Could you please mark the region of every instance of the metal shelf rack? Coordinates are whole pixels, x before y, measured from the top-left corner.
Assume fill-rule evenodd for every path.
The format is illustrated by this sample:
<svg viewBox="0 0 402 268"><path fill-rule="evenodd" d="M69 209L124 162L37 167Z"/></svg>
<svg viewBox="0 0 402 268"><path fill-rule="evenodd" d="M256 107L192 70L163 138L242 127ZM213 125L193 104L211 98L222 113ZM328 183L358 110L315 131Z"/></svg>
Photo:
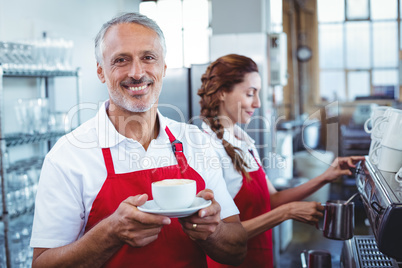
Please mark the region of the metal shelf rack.
<svg viewBox="0 0 402 268"><path fill-rule="evenodd" d="M9 225L11 220L20 216L21 215L10 215L7 206L7 185L5 182L5 178L7 175L7 168L4 159L4 154L7 148L27 144L31 144L41 142L48 142L48 149L50 149L50 141L54 140L59 137L65 134L60 132L51 132L35 135L30 135L19 133L5 134L4 123L4 117L6 112L4 108L4 97L3 78L39 78L44 79L45 91L45 97L49 97L49 80L58 77L75 77L76 81L76 95L78 105L81 99L81 73L80 68L73 70L21 70L15 70L3 69L0 62L0 146L0 177L1 197L2 214L0 214L0 222L2 222L4 226L4 243L6 258L6 263L7 267L11 267L11 255L9 241ZM78 124L80 124L80 112L78 108L77 116L78 120ZM32 209L31 209L25 213L32 213ZM1 249L2 245L0 245L0 253Z"/></svg>

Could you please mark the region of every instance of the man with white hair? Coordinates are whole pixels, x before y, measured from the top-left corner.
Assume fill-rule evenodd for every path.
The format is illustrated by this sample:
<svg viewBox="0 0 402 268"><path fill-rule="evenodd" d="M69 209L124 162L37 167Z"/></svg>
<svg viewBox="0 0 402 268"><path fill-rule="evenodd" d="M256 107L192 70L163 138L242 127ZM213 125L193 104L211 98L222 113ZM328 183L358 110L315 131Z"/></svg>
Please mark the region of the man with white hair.
<svg viewBox="0 0 402 268"><path fill-rule="evenodd" d="M155 22L144 16L136 13L126 13L105 23L95 39L97 74L101 82L107 84L109 99L100 108L96 116L60 139L48 154L45 159L38 188L31 244L34 250L32 267L206 267L206 255L219 262L236 265L242 261L246 253L246 233L239 220L238 210L227 191L219 165L213 165L204 160L212 160L217 157L207 144L207 137L195 127L166 118L159 113L157 106L166 70L165 57L166 51L163 33ZM186 178L197 181L197 196L212 201L210 205L180 219L140 211L138 207L144 205L151 196L151 183L159 180Z"/></svg>

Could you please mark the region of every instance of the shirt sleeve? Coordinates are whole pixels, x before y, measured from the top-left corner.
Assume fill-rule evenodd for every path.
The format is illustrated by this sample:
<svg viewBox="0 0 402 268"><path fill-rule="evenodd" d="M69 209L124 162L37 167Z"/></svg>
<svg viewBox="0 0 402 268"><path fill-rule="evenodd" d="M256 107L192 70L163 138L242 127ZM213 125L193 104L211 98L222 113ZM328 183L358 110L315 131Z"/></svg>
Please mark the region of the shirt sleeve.
<svg viewBox="0 0 402 268"><path fill-rule="evenodd" d="M224 179L222 169L222 164L218 155L213 148L205 149L205 153L204 164L205 168L202 172L202 176L206 182L206 188L211 189L214 193L215 200L220 204L221 208L221 218L223 219L240 213L232 198L228 191L227 186Z"/></svg>
<svg viewBox="0 0 402 268"><path fill-rule="evenodd" d="M85 223L84 206L82 201L80 188L76 182L79 180L70 179L74 176L65 171L46 157L41 172L35 204L35 213L30 246L34 248L51 248L63 246L69 244L77 239L82 235L83 227Z"/></svg>

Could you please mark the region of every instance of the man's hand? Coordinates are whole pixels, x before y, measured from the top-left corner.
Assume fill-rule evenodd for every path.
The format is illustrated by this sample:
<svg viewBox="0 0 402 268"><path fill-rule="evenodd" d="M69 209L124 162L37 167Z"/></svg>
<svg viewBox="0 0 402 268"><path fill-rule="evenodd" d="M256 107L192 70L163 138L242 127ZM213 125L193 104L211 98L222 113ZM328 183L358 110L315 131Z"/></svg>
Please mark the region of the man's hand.
<svg viewBox="0 0 402 268"><path fill-rule="evenodd" d="M141 212L137 207L143 205L148 199L148 194L146 194L129 197L121 203L117 209L107 220L116 239L122 243L126 243L134 247L142 247L156 240L163 226L171 223L171 221L168 217Z"/></svg>
<svg viewBox="0 0 402 268"><path fill-rule="evenodd" d="M183 230L191 239L196 240L206 240L209 236L215 232L221 220L220 215L221 208L219 204L215 201L213 191L206 189L200 192L199 192L197 196L212 201L211 205L205 208L200 210L196 213L190 216L182 218L179 218L180 223L182 224Z"/></svg>
<svg viewBox="0 0 402 268"><path fill-rule="evenodd" d="M126 243L134 247L142 247L156 240L163 225L167 225L171 222L169 218L164 216L150 214L139 211L136 207L143 205L148 199L147 194L129 197L121 203L114 213L97 224L82 237L73 243L61 247L51 248L35 248L33 254L33 267L100 267L111 257Z"/></svg>

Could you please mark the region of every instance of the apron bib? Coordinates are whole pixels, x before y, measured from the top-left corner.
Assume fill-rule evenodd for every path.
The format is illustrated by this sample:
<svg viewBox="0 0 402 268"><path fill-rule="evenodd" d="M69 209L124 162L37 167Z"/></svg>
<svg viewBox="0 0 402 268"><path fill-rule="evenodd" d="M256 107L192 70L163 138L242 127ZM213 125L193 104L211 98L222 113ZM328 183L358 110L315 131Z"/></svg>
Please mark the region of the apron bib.
<svg viewBox="0 0 402 268"><path fill-rule="evenodd" d="M235 202L240 212L240 220L245 221L254 218L271 210L270 203L270 197L266 180L266 175L263 169L253 155L254 158L260 169L249 173L251 179L249 182L243 173L243 184L240 190L234 199ZM252 268L273 268L272 231L271 229L248 240L247 247L247 254L243 263L237 267ZM234 266L220 264L215 262L208 258L208 267L214 268L223 267L234 267ZM249 152L253 154L252 151Z"/></svg>
<svg viewBox="0 0 402 268"><path fill-rule="evenodd" d="M103 219L111 215L118 207L121 202L130 196L146 193L149 197L149 200L153 200L151 188L151 183L165 179L187 178L195 180L197 185L197 193L205 188L205 183L201 176L193 169L189 166L183 152L183 147L181 142L177 141L167 126L165 130L168 135L176 158L178 163L177 165L137 171L129 173L119 174L115 174L110 148L101 148L104 158L107 171L107 177L100 191L94 201L89 215L87 224L85 228L85 233ZM146 246L135 248L126 244L107 261L103 267L195 267L207 267L206 262L206 257L202 249L185 234L177 218L171 218L171 224L163 227L156 240Z"/></svg>

